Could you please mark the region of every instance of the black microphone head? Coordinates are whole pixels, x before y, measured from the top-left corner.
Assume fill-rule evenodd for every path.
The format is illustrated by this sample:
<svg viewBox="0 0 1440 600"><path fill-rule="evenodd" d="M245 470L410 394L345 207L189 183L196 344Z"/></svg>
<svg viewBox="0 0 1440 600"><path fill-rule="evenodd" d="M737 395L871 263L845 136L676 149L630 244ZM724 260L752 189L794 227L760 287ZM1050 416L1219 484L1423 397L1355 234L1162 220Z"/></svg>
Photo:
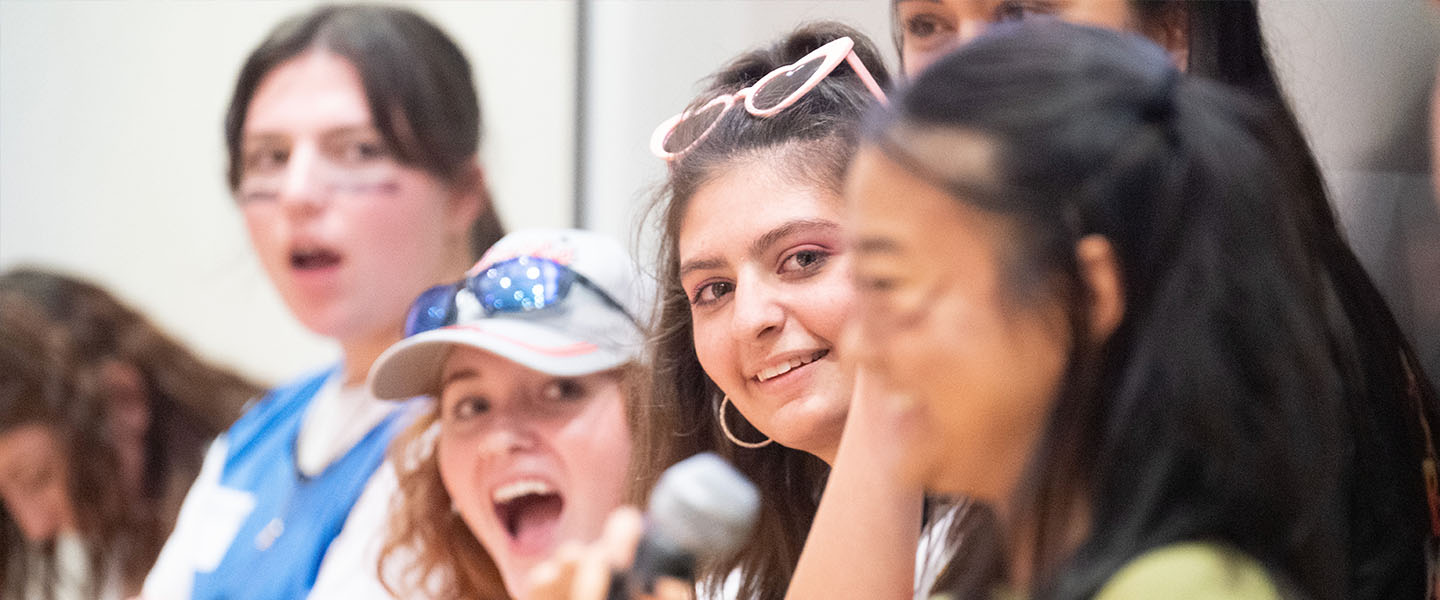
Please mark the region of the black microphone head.
<svg viewBox="0 0 1440 600"><path fill-rule="evenodd" d="M663 576L689 581L694 579L697 562L724 557L734 552L750 538L758 513L760 498L758 490L742 475L724 460L712 453L700 453L674 465L663 473L651 493L647 514L646 532L639 542L633 564L626 574L613 580L607 597L612 600L631 598L638 594L653 594L656 577Z"/></svg>
<svg viewBox="0 0 1440 600"><path fill-rule="evenodd" d="M732 466L713 453L700 453L676 464L663 473L652 492L648 509L648 517L652 530L678 549L698 557L725 557L735 551L749 539L757 517L760 499L758 490Z"/></svg>

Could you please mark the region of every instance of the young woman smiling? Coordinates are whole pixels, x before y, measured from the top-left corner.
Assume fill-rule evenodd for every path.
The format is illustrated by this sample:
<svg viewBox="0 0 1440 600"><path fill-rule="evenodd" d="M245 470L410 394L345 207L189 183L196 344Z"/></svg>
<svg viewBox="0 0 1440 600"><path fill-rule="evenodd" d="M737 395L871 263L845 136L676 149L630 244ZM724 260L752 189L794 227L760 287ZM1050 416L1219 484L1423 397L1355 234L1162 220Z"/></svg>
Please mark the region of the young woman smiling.
<svg viewBox="0 0 1440 600"><path fill-rule="evenodd" d="M882 392L859 384L838 343L854 303L840 186L857 143L862 114L883 100L889 78L872 44L860 32L834 23L803 26L771 46L743 54L717 72L687 110L658 127L651 147L670 163L667 181L654 206L662 227L660 266L661 300L650 401L643 404L637 422L637 501L664 468L698 452L713 451L729 459L761 489L762 505L756 535L737 555L717 558L700 568L701 592L741 598L819 597L840 592L878 598L915 582L918 545L922 568L948 563L955 548L953 532L970 529L982 514L967 503L938 502L927 520L921 488L896 481L894 444L865 430L846 438L853 395ZM866 569L832 570L853 551L871 557ZM915 586L922 596L936 575L926 571Z"/></svg>

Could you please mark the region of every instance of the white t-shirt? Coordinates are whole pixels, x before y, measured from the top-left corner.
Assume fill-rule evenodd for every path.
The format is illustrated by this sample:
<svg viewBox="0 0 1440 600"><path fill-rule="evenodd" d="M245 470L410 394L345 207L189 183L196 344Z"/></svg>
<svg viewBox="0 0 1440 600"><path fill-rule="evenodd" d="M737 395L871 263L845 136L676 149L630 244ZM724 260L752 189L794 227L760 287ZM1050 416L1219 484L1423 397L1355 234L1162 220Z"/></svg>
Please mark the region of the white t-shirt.
<svg viewBox="0 0 1440 600"><path fill-rule="evenodd" d="M90 589L91 565L86 542L75 532L59 532L55 538L53 554L55 571L52 591L54 600L97 600L96 592ZM98 600L120 600L124 595L122 580L118 569L112 563L99 583ZM26 583L25 598L44 598L45 581L39 577L31 577ZM28 552L39 552L31 548Z"/></svg>

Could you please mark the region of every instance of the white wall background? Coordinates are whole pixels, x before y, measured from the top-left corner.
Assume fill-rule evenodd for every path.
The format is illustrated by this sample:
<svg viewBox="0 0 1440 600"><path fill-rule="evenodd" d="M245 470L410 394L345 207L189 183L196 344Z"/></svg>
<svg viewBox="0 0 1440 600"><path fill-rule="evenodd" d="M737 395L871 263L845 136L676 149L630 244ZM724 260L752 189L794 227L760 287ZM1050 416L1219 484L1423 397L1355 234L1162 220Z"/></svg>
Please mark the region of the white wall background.
<svg viewBox="0 0 1440 600"><path fill-rule="evenodd" d="M288 313L255 260L224 183L223 117L241 62L276 23L313 2L16 2L0 1L0 270L20 264L40 265L80 274L106 286L204 355L272 384L337 357L338 350L302 328ZM503 219L512 227L566 224L570 218L573 192L574 3L570 0L488 0L484 2L419 2L412 5L438 22L463 47L475 68L486 130L483 157Z"/></svg>
<svg viewBox="0 0 1440 600"><path fill-rule="evenodd" d="M289 315L255 263L223 183L222 114L241 61L275 23L309 3L27 2L0 0L0 269L32 263L82 274L115 291L204 355L272 383L327 361L336 350L303 330ZM571 225L574 197L583 197L582 220L591 227L634 242L639 213L664 171L646 148L652 127L684 106L701 78L740 51L773 39L806 19L839 19L868 32L892 58L887 0L589 0L582 137L575 130L577 0L485 0L410 2L457 38L476 68L487 130L484 157L507 226ZM1408 194L1426 174L1411 167L1411 138L1423 140L1424 120L1413 99L1429 91L1437 51L1436 10L1423 0L1260 0L1267 33L1293 100L1339 195L1340 209L1370 267L1403 281L1426 260L1396 224L1425 219ZM1425 298L1440 306L1440 290L1386 283L1414 319L1424 318ZM586 163L579 189L575 188L577 137ZM637 254L648 259L654 233L641 232ZM1386 186L1401 185L1400 195L1385 193Z"/></svg>
<svg viewBox="0 0 1440 600"><path fill-rule="evenodd" d="M1287 92L1325 174L1339 218L1358 257L1370 273L1409 336L1433 380L1440 384L1440 220L1431 183L1428 114L1440 43L1440 3L1428 0L1260 0L1262 23Z"/></svg>
<svg viewBox="0 0 1440 600"><path fill-rule="evenodd" d="M160 325L203 355L267 382L277 382L330 360L338 349L303 329L288 313L257 265L224 185L223 113L241 62L275 23L314 2L0 2L0 270L23 264L59 269L95 280L150 315ZM881 0L632 1L596 0L592 5L587 156L591 163L584 216L589 226L630 242L642 190L664 172L645 148L652 127L688 102L695 81L742 49L767 40L807 19L840 18L877 34L888 49L887 5ZM576 1L572 0L486 0L475 2L402 2L428 15L455 37L475 66L486 127L483 158L507 227L571 225L575 194Z"/></svg>
<svg viewBox="0 0 1440 600"><path fill-rule="evenodd" d="M586 66L590 104L587 108L587 137L585 149L588 164L584 188L586 226L633 241L640 214L664 176L665 164L650 153L648 145L653 129L663 120L681 111L699 90L698 82L741 52L773 41L803 22L826 19L842 21L869 34L887 55L892 66L897 63L889 32L889 0L636 0L594 0L591 5L592 38ZM637 256L651 258L652 232L644 232Z"/></svg>

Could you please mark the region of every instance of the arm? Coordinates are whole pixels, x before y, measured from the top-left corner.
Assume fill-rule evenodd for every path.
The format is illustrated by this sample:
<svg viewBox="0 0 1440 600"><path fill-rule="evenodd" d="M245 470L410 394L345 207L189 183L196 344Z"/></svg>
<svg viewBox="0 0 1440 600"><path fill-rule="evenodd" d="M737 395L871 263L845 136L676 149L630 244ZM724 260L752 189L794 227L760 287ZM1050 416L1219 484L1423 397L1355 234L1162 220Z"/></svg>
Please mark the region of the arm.
<svg viewBox="0 0 1440 600"><path fill-rule="evenodd" d="M899 437L905 416L863 372L856 377L855 395L827 486L786 597L792 599L823 598L864 598L908 600L914 595L915 558L923 507L923 490L899 481L899 466L905 458L905 448Z"/></svg>

